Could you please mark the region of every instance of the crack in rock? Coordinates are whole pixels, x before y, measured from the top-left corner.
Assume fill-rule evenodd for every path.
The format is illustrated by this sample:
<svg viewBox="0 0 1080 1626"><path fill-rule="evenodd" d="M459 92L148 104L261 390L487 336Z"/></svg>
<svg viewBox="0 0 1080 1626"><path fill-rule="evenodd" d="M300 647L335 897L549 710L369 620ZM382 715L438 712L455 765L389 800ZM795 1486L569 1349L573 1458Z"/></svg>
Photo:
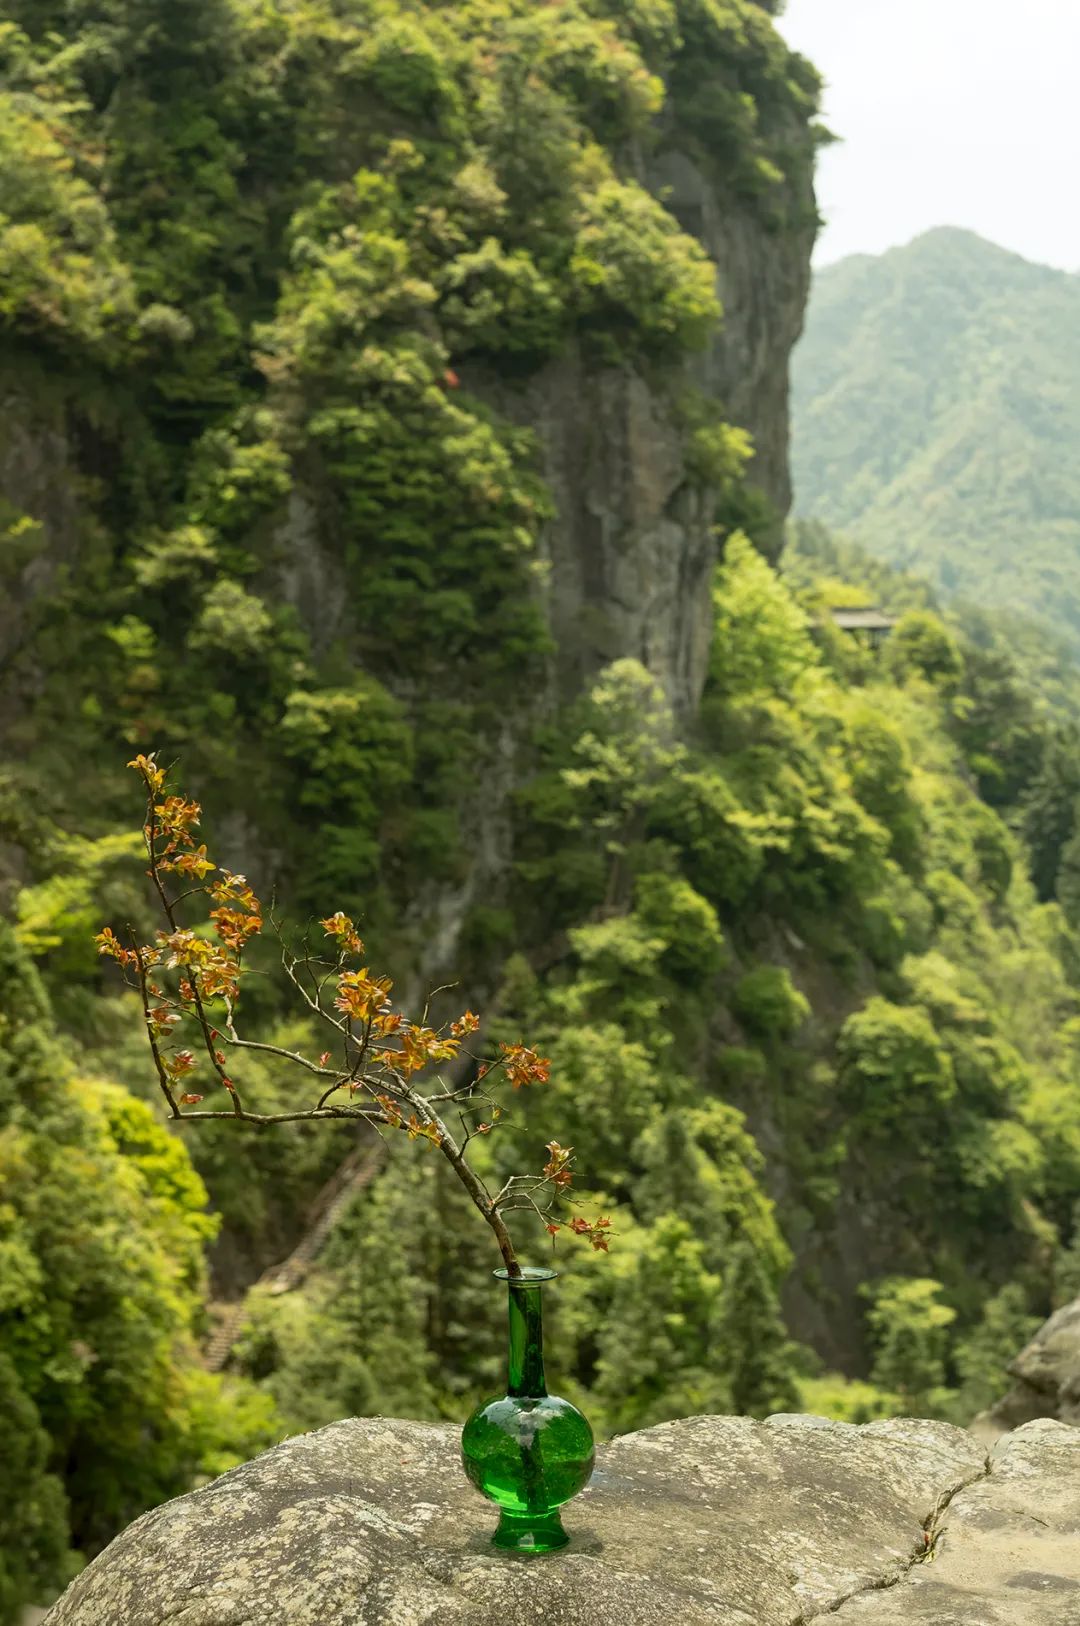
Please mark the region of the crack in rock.
<svg viewBox="0 0 1080 1626"><path fill-rule="evenodd" d="M902 1582L916 1566L932 1561L946 1533L945 1516L954 1500L960 1493L990 1477L993 1471L991 1459L988 1454L981 1470L961 1479L940 1495L932 1511L922 1522L923 1540L907 1560L891 1574L873 1579L865 1584L851 1589L823 1608L811 1614L801 1614L791 1622L791 1626L812 1626L813 1622L836 1613L854 1598L870 1593L890 1590Z"/></svg>

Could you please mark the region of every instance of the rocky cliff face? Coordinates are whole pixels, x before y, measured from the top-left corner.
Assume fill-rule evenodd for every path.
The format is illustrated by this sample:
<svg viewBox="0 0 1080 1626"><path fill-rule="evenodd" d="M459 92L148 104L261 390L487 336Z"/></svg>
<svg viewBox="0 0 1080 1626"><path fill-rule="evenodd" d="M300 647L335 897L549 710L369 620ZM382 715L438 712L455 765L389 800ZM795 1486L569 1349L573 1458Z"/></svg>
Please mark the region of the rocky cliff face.
<svg viewBox="0 0 1080 1626"><path fill-rule="evenodd" d="M59 571L75 562L81 548L78 454L63 405L35 386L24 361L0 365L0 399L4 424L0 437L0 728L15 708L19 697L3 677L32 633L35 606L56 580Z"/></svg>
<svg viewBox="0 0 1080 1626"><path fill-rule="evenodd" d="M789 362L803 325L816 227L812 185L786 198L785 211L804 225L777 231L750 199L736 195L705 153L680 150L676 129L669 145L640 165L641 177L705 248L716 266L716 287L725 315L701 357L683 369L682 382L665 377L662 385L631 369L590 368L576 351L544 369L522 392L486 385L502 412L535 430L557 515L547 531L547 609L556 644L557 689L563 698L576 692L599 667L620 657L638 659L656 675L679 712L694 709L704 685L712 627L710 591L716 548L712 500L687 482L684 438L671 408L682 387L694 388L718 403L728 420L749 432L755 449L748 476L774 510L774 551L791 501L789 462Z"/></svg>
<svg viewBox="0 0 1080 1626"><path fill-rule="evenodd" d="M789 464L789 363L801 333L809 294L811 258L817 229L814 191L810 179L788 186L784 212L792 223L780 230L727 186L722 172L703 155L695 158L675 146L650 161L648 181L684 228L700 240L715 263L724 318L696 372L702 388L721 404L733 422L749 430L756 449L749 476L772 505L780 522L788 515L792 491Z"/></svg>
<svg viewBox="0 0 1080 1626"><path fill-rule="evenodd" d="M989 1459L971 1435L943 1423L896 1419L859 1428L815 1418L779 1416L764 1422L705 1416L658 1426L602 1447L592 1486L564 1511L572 1543L559 1555L525 1561L493 1552L489 1540L496 1516L468 1486L459 1468L457 1429L375 1419L349 1421L294 1439L198 1491L145 1515L89 1566L47 1617L50 1626L302 1626L388 1626L803 1626L826 1618L841 1625L1060 1626L1073 1619L1080 1590L1080 1551L1072 1534L1080 1517L1080 1432L1057 1423L1034 1423L1002 1443Z"/></svg>
<svg viewBox="0 0 1080 1626"><path fill-rule="evenodd" d="M544 474L555 504L555 516L544 536L546 609L556 646L554 670L559 697L570 698L602 665L625 656L640 661L658 677L676 708L689 711L700 697L707 665L711 620L709 585L715 557L710 504L687 484L682 436L672 417L670 402L632 369L590 368L576 352L547 367L517 399L500 393L500 405L537 433Z"/></svg>
<svg viewBox="0 0 1080 1626"><path fill-rule="evenodd" d="M555 643L556 692L565 699L605 663L629 655L655 672L679 711L692 710L703 688L711 628L709 590L716 549L711 501L686 480L684 437L671 410L680 385L667 376L659 383L632 369L589 366L576 349L547 366L522 388L479 376L475 385L501 412L534 430L556 514L544 537L546 606ZM755 451L749 474L782 522L790 504L788 394L789 358L803 326L814 228L777 232L750 201L731 194L705 161L673 148L651 158L642 176L713 258L724 319L701 358L684 369L684 380L717 401L731 422L751 432ZM18 403L0 460L0 494L17 513L31 515L41 529L25 560L13 555L0 614L0 658L17 649L37 600L79 555L88 503L78 489L100 472L86 463L61 397L42 405L26 397L24 372L9 360L6 391ZM320 541L316 507L300 487L294 492L277 525L278 593L324 643L345 630L347 600L334 551ZM812 195L798 201L803 218L812 217Z"/></svg>
<svg viewBox="0 0 1080 1626"><path fill-rule="evenodd" d="M1080 1298L1066 1305L1053 1314L1008 1367L1015 1386L989 1411L981 1415L973 1426L981 1437L993 1438L1036 1419L1056 1419L1080 1429Z"/></svg>
<svg viewBox="0 0 1080 1626"><path fill-rule="evenodd" d="M626 656L641 662L657 676L678 711L692 712L704 686L712 626L710 591L716 552L713 499L687 480L684 434L673 410L681 391L692 387L717 402L730 422L750 432L755 450L748 476L774 510L775 549L790 503L788 394L790 355L802 330L815 232L812 190L789 202L790 212L810 223L786 232L773 229L752 200L734 195L705 159L671 148L642 165L642 177L714 260L723 320L700 357L673 376L653 378L630 367L605 367L586 361L576 346L524 383L512 384L483 370L464 370L464 381L504 416L536 434L540 467L553 502L554 516L542 537L545 605L555 645L553 668L557 698L571 698L603 665ZM282 591L309 626L339 631L344 600L335 558L319 547L314 505L296 496L281 529Z"/></svg>

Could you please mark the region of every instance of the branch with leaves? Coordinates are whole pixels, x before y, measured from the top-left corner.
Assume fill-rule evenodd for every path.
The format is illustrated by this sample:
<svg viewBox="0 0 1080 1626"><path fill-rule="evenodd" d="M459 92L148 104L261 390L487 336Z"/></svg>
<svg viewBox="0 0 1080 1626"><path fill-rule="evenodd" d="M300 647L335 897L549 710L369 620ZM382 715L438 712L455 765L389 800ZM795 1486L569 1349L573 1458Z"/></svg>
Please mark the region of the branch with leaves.
<svg viewBox="0 0 1080 1626"><path fill-rule="evenodd" d="M280 1123L351 1119L431 1145L441 1152L494 1233L508 1272L521 1274L505 1215L525 1211L535 1215L553 1238L565 1226L606 1252L611 1221L557 1218L554 1207L567 1196L572 1179L572 1149L548 1142L549 1159L539 1174L513 1175L494 1195L466 1154L473 1137L490 1135L509 1114L498 1098L500 1088L514 1091L548 1082L549 1062L523 1043L500 1044L494 1055L471 1054L463 1045L481 1026L471 1010L439 1028L411 1020L393 1006L391 980L363 965L364 946L352 920L340 910L319 921L327 948L321 954L293 952L277 919L270 914L284 976L314 1025L331 1030L318 1057L243 1035L238 1026L245 951L265 926L263 908L244 876L219 867L196 838L201 805L171 791L154 755L139 755L129 764L142 778L146 796L143 830L151 885L163 922L152 943L141 943L130 926L126 945L108 925L95 938L100 953L116 961L128 985L138 992L158 1083L171 1119L181 1122L223 1120L262 1127ZM286 1112L260 1113L246 1106L238 1076L245 1050L274 1057L311 1079L311 1103ZM210 902L211 936L184 924L181 911L193 898ZM221 1108L203 1104L208 1096L193 1087L204 1076L225 1093ZM462 1082L444 1081L434 1069L454 1062ZM461 1126L457 1139L446 1122L453 1115Z"/></svg>

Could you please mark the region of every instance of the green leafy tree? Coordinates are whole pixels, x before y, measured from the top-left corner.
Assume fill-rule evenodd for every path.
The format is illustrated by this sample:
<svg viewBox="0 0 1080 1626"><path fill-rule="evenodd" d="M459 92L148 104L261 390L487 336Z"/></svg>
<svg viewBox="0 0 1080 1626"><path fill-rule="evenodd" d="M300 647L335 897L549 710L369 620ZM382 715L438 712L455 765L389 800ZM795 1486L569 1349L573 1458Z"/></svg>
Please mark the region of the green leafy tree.
<svg viewBox="0 0 1080 1626"><path fill-rule="evenodd" d="M986 1302L979 1324L966 1336L957 1340L953 1358L960 1385L954 1405L956 1419L966 1425L978 1413L986 1410L1002 1397L1010 1385L1008 1366L1039 1327L1039 1318L1029 1313L1026 1292L1016 1283L1004 1287Z"/></svg>
<svg viewBox="0 0 1080 1626"><path fill-rule="evenodd" d="M802 1027L810 1013L810 1001L793 985L789 971L784 967L760 966L742 976L732 993L732 1010L749 1033L759 1038L781 1040L790 1039Z"/></svg>
<svg viewBox="0 0 1080 1626"><path fill-rule="evenodd" d="M1048 899L1057 895L1064 885L1070 911L1075 907L1075 833L1077 826L1077 807L1080 796L1080 750L1071 734L1060 733L1048 745L1041 764L1025 787L1020 800L1022 833L1031 856L1033 878L1041 898Z"/></svg>
<svg viewBox="0 0 1080 1626"><path fill-rule="evenodd" d="M775 1209L759 1183L765 1164L741 1114L728 1104L714 1101L684 1112L655 1117L634 1147L634 1158L642 1170L635 1187L635 1202L641 1216L651 1224L669 1212L685 1220L702 1243L708 1268L723 1277L732 1248L746 1247L762 1265L771 1288L777 1288L790 1266L790 1254L778 1225Z"/></svg>
<svg viewBox="0 0 1080 1626"><path fill-rule="evenodd" d="M611 1432L623 1433L673 1417L731 1410L731 1387L719 1343L720 1278L705 1268L703 1246L686 1222L670 1214L637 1236L634 1259L617 1259L619 1278L609 1316L601 1332L595 1392Z"/></svg>
<svg viewBox="0 0 1080 1626"><path fill-rule="evenodd" d="M618 900L626 880L625 858L629 844L644 838L650 810L667 778L683 761L684 749L677 738L672 709L657 680L636 661L622 660L607 668L590 694L584 715L584 728L573 745L573 765L562 770L562 779L577 799L577 819L605 837L605 850L611 861L605 901L612 905Z"/></svg>
<svg viewBox="0 0 1080 1626"><path fill-rule="evenodd" d="M888 640L887 659L890 670L902 679L913 674L946 688L956 684L963 672L963 657L957 642L940 618L927 611L911 610L902 617Z"/></svg>
<svg viewBox="0 0 1080 1626"><path fill-rule="evenodd" d="M724 560L715 591L716 620L711 673L713 688L721 695L734 695L765 691L781 694L789 690L803 672L815 663L808 618L747 538L737 533L726 542Z"/></svg>
<svg viewBox="0 0 1080 1626"><path fill-rule="evenodd" d="M837 1044L845 1072L847 1096L853 1114L873 1132L889 1136L906 1122L928 1133L943 1109L948 1107L956 1092L955 1075L949 1054L929 1015L918 1006L902 1007L876 996L846 1022Z"/></svg>
<svg viewBox="0 0 1080 1626"><path fill-rule="evenodd" d="M195 1406L189 1375L204 1278L203 1248L217 1226L206 1212L207 1195L183 1148L144 1105L118 1087L74 1076L55 1032L43 988L7 925L0 924L0 1260L0 1363L11 1430L4 1466L21 1463L26 1479L3 1529L6 1601L28 1599L64 1571L68 1547L92 1552L147 1506L190 1487L212 1439L216 1462L233 1463L278 1437L273 1410L261 1399L235 1424L221 1380L209 1380Z"/></svg>
<svg viewBox="0 0 1080 1626"><path fill-rule="evenodd" d="M0 1349L0 1416L3 1420L5 1448L0 1471L0 1619L4 1626L14 1626L21 1616L23 1604L43 1601L65 1584L74 1555L69 1552L68 1508L61 1478L47 1469L51 1445L34 1404L28 1397L9 1358Z"/></svg>
<svg viewBox="0 0 1080 1626"><path fill-rule="evenodd" d="M794 1348L784 1326L776 1290L765 1269L760 1254L745 1241L734 1245L725 1262L722 1293L718 1305L718 1327L727 1352L733 1409L739 1413L761 1417L773 1412L797 1410L798 1397L793 1368Z"/></svg>
<svg viewBox="0 0 1080 1626"><path fill-rule="evenodd" d="M956 1318L955 1310L941 1302L942 1284L926 1278L890 1278L876 1289L867 1319L874 1348L872 1381L880 1387L900 1394L906 1405L917 1410L934 1403L945 1383L949 1330Z"/></svg>

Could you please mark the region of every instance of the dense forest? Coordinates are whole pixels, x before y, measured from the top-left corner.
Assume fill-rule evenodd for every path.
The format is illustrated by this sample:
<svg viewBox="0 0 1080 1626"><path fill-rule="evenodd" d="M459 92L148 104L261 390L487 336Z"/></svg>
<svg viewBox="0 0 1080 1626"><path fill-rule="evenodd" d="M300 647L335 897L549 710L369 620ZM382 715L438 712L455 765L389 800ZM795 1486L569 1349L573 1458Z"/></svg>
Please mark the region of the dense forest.
<svg viewBox="0 0 1080 1626"><path fill-rule="evenodd" d="M966 231L942 227L879 257L857 255L823 268L815 278L804 337L793 363L794 423L792 457L798 514L830 525L889 563L927 575L944 593L996 611L1021 611L1045 624L1075 661L1080 636L1080 502L1072 453L1080 426L1080 276L1029 262Z"/></svg>
<svg viewBox="0 0 1080 1626"><path fill-rule="evenodd" d="M390 1144L293 1292L250 1287L299 1242L337 1171L380 1144L354 1124L167 1127L135 998L94 952L99 928L152 930L131 757L157 748L202 803L211 850L249 875L292 932L345 909L409 1004L445 982L508 1043L526 1034L552 1066L479 1150L494 1177L572 1145L579 1194L614 1220L610 1255L560 1233L548 1364L603 1433L705 1411L817 1410L854 1420L910 1410L967 1420L999 1392L1004 1359L1080 1277L1072 1203L1080 1178L1080 781L1063 686L1046 685L988 617L941 611L929 587L804 524L782 549L787 348L798 328L813 236L818 79L755 0L292 0L7 0L1 49L0 330L7 393L0 542L0 1416L0 1622L53 1588L137 1513L291 1433L350 1413L459 1418L499 1380L502 1309L489 1275L499 1256L429 1146ZM318 1048L304 1014L258 974L245 987L246 1014L270 1043ZM831 607L887 601L900 619L881 649L838 631ZM243 1059L244 1098L284 1110L292 1085L270 1056ZM227 1304L242 1306L219 1373L203 1351ZM520 1245L541 1260L552 1241L536 1224Z"/></svg>

